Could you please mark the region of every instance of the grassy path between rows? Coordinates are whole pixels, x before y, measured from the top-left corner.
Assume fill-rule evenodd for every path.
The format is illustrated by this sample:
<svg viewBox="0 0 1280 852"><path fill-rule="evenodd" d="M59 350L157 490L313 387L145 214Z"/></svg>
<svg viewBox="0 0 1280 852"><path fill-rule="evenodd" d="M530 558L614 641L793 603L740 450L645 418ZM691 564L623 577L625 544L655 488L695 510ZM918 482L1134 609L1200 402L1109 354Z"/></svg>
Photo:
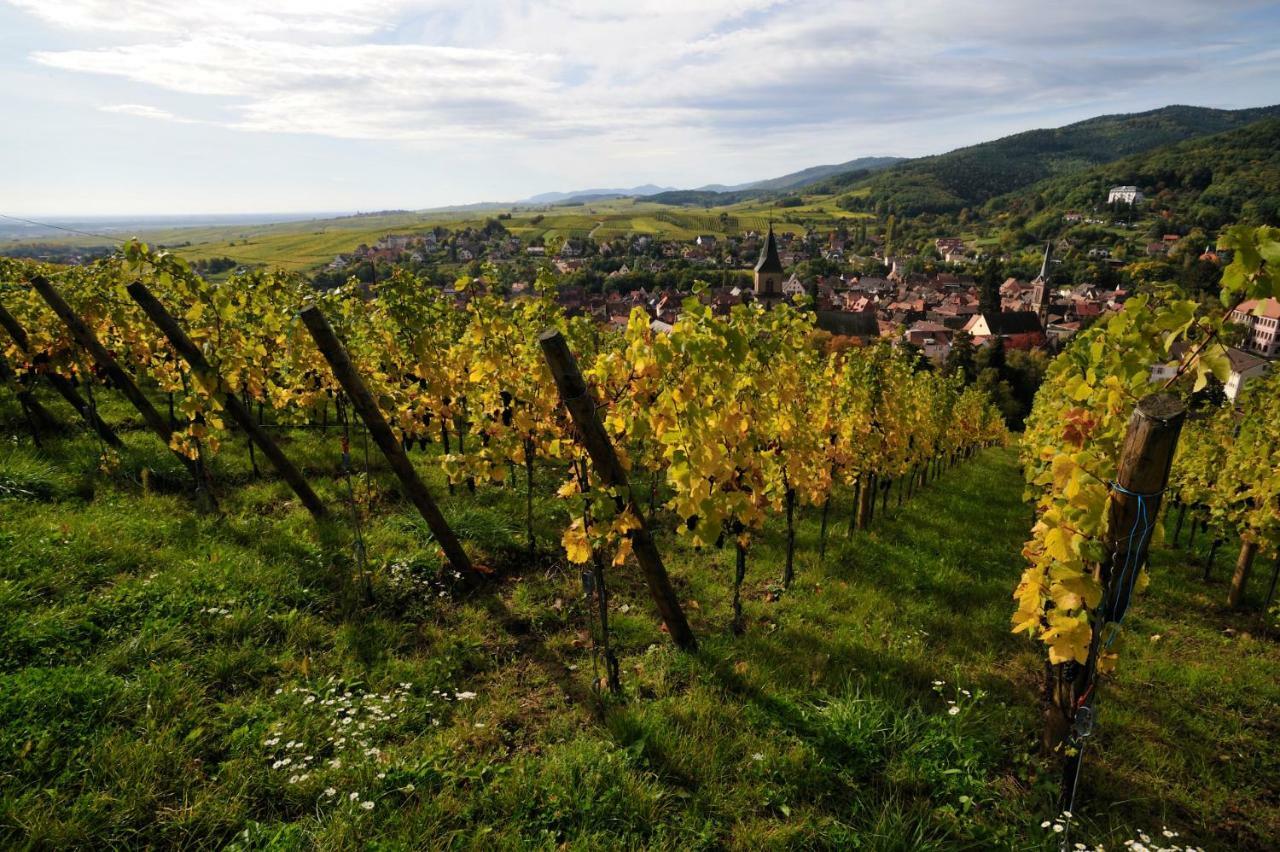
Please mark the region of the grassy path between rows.
<svg viewBox="0 0 1280 852"><path fill-rule="evenodd" d="M873 530L846 536L848 493L836 504L825 565L817 561L818 513L801 512L796 585L781 593L781 520L750 553L746 591L747 633L728 634L732 552L694 551L670 534L659 539L702 645L695 656L676 652L659 631L634 566L614 571L611 614L625 695L617 700L595 692L590 620L578 575L553 549L562 515L549 471L538 488L538 530L546 550L531 562L522 556L523 492L486 487L441 501L469 547L503 573L485 592L457 599L434 579L438 561L422 527L376 462L370 470L371 521L365 529L375 604L361 607L353 595L351 537L341 521L319 532L278 482L252 480L242 447L228 445L215 464L226 517L201 516L177 488L173 463L148 435L132 430L120 469L94 474L97 446L79 433L35 452L8 398L0 406L0 845L43 848L134 846L276 848L634 848L1049 849L1057 846L1040 822L1052 818L1057 779L1035 752L1040 650L1007 629L1027 519L1013 450L990 450L876 519ZM1208 848L1266 850L1280 833L1280 649L1250 619L1222 608L1224 570L1206 587L1185 554L1159 549L1152 584L1129 618L1118 676L1105 685L1082 786L1076 839L1115 848L1141 830L1168 828ZM344 510L334 436L291 430L283 438L325 499ZM414 453L436 490L445 491L430 455Z"/></svg>

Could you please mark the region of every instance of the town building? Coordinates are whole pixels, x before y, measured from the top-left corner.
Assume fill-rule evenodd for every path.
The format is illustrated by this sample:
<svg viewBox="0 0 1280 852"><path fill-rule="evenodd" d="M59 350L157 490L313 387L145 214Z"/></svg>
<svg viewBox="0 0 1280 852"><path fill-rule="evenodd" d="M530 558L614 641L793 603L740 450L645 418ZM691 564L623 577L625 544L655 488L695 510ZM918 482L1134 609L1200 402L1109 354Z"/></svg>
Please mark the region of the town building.
<svg viewBox="0 0 1280 852"><path fill-rule="evenodd" d="M1129 185L1110 187L1107 200L1107 204L1122 203L1133 205L1141 202L1144 198L1143 194L1139 191L1138 187Z"/></svg>
<svg viewBox="0 0 1280 852"><path fill-rule="evenodd" d="M1230 321L1245 327L1246 331L1243 343L1244 348L1265 358L1272 358L1280 356L1280 300L1270 298L1265 300L1248 300L1238 305L1229 316Z"/></svg>

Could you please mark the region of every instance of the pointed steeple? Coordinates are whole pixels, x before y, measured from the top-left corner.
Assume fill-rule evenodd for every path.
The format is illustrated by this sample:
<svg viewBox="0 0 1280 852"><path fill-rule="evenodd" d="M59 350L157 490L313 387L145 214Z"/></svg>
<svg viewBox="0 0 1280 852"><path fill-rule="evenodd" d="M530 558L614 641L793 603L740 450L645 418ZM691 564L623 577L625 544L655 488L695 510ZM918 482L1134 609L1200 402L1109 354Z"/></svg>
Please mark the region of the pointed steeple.
<svg viewBox="0 0 1280 852"><path fill-rule="evenodd" d="M771 221L766 242L762 248L758 261L754 268L754 295L766 303L783 298L782 288L784 271L778 253Z"/></svg>
<svg viewBox="0 0 1280 852"><path fill-rule="evenodd" d="M757 263L754 268L755 273L783 273L783 268L778 253L772 225L770 224L765 245L762 248Z"/></svg>
<svg viewBox="0 0 1280 852"><path fill-rule="evenodd" d="M1036 280L1043 281L1047 286L1049 279L1049 266L1052 256L1052 240L1046 242L1043 257L1041 270Z"/></svg>
<svg viewBox="0 0 1280 852"><path fill-rule="evenodd" d="M1049 310L1051 306L1052 292L1049 281L1050 275L1049 267L1052 255L1052 241L1047 241L1044 252L1040 273L1033 281L1032 300L1042 327L1047 327Z"/></svg>

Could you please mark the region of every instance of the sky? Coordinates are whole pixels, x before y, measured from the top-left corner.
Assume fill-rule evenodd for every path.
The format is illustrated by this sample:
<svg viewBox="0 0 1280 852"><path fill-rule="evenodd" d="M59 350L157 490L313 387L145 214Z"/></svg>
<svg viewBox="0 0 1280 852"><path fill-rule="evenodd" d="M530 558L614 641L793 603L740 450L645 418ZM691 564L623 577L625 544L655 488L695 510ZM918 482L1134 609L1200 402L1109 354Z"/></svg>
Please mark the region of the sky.
<svg viewBox="0 0 1280 852"><path fill-rule="evenodd" d="M655 184L685 188L753 180L863 156L936 153L1035 127L1057 126L1101 114L1139 111L1176 103L1232 108L1280 103L1280 4L1269 2L962 0L631 0L181 0L0 0L0 213L25 216L368 211L522 199L539 192Z"/></svg>

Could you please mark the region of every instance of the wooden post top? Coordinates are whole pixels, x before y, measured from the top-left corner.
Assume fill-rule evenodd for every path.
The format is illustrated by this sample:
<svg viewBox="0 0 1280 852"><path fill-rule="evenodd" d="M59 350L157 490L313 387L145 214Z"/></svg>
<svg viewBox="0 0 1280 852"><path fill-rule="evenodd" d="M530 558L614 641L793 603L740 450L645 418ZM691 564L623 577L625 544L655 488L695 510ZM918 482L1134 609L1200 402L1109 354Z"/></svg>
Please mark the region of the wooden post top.
<svg viewBox="0 0 1280 852"><path fill-rule="evenodd" d="M1142 398L1138 403L1135 410L1143 418L1169 424L1184 417L1186 413L1186 407L1182 400L1172 394L1164 393L1154 393Z"/></svg>

